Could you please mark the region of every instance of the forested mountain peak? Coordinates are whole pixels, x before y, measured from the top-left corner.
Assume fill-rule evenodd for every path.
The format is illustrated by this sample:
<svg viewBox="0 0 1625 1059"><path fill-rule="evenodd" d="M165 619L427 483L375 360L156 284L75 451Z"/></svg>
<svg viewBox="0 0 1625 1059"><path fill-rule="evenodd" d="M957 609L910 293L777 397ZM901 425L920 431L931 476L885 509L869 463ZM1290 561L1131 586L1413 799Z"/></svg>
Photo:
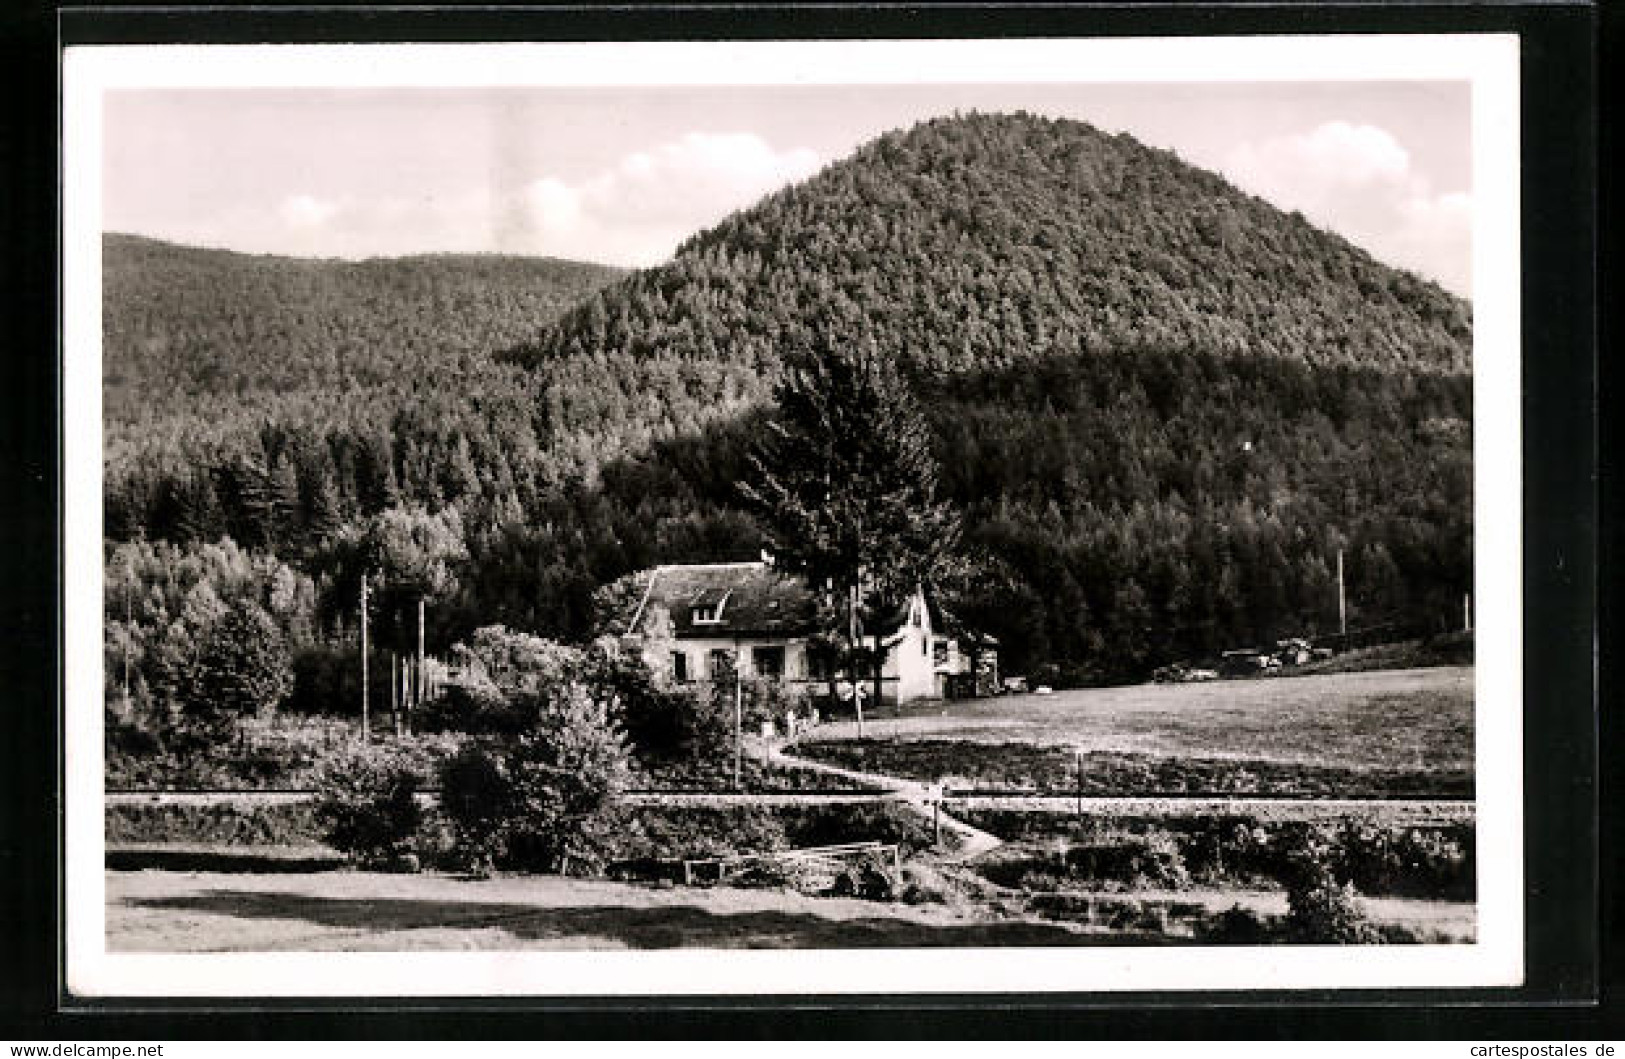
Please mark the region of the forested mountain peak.
<svg viewBox="0 0 1625 1059"><path fill-rule="evenodd" d="M1079 122L1030 115L973 113L933 119L873 140L848 158L687 240L671 262L604 288L516 352L528 364L576 356L618 355L692 363L722 360L757 368L773 364L783 337L813 323L866 335L914 365L947 370L996 369L1035 360L1154 348L1289 359L1312 365L1457 372L1470 368L1470 306L1429 281L1382 264L1355 246L1160 150Z"/></svg>

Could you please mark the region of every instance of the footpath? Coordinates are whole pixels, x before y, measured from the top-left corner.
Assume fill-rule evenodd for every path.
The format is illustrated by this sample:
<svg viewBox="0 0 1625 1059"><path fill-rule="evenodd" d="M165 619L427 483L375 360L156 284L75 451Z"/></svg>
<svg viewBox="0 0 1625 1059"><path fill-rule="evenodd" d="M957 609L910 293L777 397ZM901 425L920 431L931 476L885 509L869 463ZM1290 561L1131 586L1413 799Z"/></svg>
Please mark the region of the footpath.
<svg viewBox="0 0 1625 1059"><path fill-rule="evenodd" d="M941 825L942 829L956 836L957 840L941 858L946 861L961 862L973 859L1001 845L1002 840L950 815L942 809L943 793L940 788L920 781L883 774L851 769L797 756L787 752L784 741L772 741L763 747L764 757L769 763L792 768L816 772L866 784L888 793L892 800L907 806Z"/></svg>

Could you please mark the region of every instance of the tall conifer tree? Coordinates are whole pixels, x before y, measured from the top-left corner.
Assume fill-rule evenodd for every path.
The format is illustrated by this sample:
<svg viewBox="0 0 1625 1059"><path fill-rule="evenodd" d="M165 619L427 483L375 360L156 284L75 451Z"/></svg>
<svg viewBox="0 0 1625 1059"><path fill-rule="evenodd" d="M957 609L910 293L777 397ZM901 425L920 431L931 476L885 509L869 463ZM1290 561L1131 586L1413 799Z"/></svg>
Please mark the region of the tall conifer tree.
<svg viewBox="0 0 1625 1059"><path fill-rule="evenodd" d="M877 616L904 600L918 586L931 584L943 567L957 539L958 523L952 508L936 498L937 466L927 425L893 360L864 341L855 342L821 331L792 352L775 394L780 409L766 438L751 457L753 477L740 488L762 523L778 563L827 591L836 612L845 614L850 659L855 656L857 625L866 611L874 634L877 700L882 656Z"/></svg>

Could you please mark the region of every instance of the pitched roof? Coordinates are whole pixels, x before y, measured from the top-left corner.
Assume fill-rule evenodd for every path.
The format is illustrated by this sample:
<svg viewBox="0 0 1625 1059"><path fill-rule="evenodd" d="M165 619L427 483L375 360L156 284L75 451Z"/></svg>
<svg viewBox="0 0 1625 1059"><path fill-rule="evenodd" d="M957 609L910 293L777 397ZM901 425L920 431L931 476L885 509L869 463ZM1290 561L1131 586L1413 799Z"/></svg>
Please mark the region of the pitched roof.
<svg viewBox="0 0 1625 1059"><path fill-rule="evenodd" d="M669 613L676 636L801 635L816 631L816 598L801 578L783 573L762 562L720 564L665 566L655 568L643 600L629 627L635 630L650 607L660 606ZM720 621L696 625L693 619L694 608L710 609L721 604Z"/></svg>

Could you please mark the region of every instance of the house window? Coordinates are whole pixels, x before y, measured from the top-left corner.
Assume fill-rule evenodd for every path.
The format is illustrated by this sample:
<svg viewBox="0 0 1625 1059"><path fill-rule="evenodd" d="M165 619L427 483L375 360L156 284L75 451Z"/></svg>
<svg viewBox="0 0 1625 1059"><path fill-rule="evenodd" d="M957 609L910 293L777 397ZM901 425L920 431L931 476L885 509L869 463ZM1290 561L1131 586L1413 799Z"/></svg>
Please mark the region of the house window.
<svg viewBox="0 0 1625 1059"><path fill-rule="evenodd" d="M709 653L709 674L714 679L721 679L731 677L734 671L734 665L731 652L723 648L713 648Z"/></svg>
<svg viewBox="0 0 1625 1059"><path fill-rule="evenodd" d="M692 608L691 617L694 624L720 624L720 606L699 606Z"/></svg>
<svg viewBox="0 0 1625 1059"><path fill-rule="evenodd" d="M671 657L672 675L674 680L678 682L686 682L690 679L688 667L688 657L686 653L681 651L673 651Z"/></svg>
<svg viewBox="0 0 1625 1059"><path fill-rule="evenodd" d="M762 677L776 680L783 678L785 669L785 649L781 646L769 646L752 648L752 660L755 673Z"/></svg>
<svg viewBox="0 0 1625 1059"><path fill-rule="evenodd" d="M934 644L933 651L933 661L935 666L946 666L949 662L949 646L947 641L943 640L939 640Z"/></svg>
<svg viewBox="0 0 1625 1059"><path fill-rule="evenodd" d="M835 671L835 652L827 647L814 647L807 648L806 661L808 677L813 680L819 681L831 679Z"/></svg>

